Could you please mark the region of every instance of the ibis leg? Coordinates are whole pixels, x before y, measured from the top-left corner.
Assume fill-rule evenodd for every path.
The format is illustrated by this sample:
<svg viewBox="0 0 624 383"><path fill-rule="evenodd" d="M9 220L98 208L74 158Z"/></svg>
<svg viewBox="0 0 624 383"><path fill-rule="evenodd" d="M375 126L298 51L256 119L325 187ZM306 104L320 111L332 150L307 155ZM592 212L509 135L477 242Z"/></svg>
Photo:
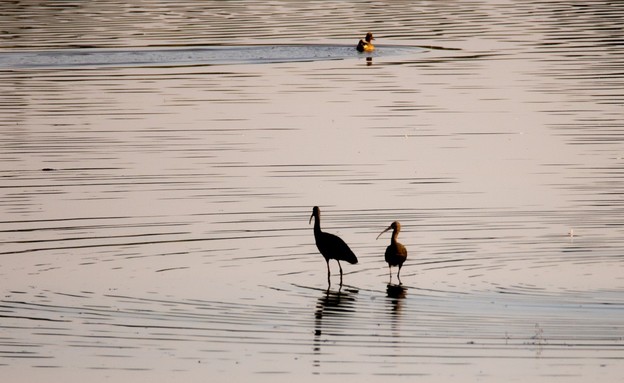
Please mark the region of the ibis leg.
<svg viewBox="0 0 624 383"><path fill-rule="evenodd" d="M343 273L339 260L337 260L338 266L339 264L340 274L340 283L342 286L342 281Z"/></svg>
<svg viewBox="0 0 624 383"><path fill-rule="evenodd" d="M328 285L331 285L330 274L329 259L326 259L327 267L327 275Z"/></svg>
<svg viewBox="0 0 624 383"><path fill-rule="evenodd" d="M402 265L399 265L398 268L397 277L400 285L401 284L402 284L401 280L400 279L400 273Z"/></svg>

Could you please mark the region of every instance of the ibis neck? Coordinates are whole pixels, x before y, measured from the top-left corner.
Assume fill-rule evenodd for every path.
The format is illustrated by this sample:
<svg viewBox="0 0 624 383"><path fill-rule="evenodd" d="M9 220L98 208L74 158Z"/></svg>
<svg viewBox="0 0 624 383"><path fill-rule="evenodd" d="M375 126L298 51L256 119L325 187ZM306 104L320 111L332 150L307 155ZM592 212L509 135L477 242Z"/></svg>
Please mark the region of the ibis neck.
<svg viewBox="0 0 624 383"><path fill-rule="evenodd" d="M315 233L319 233L321 232L320 225L320 212L319 214L314 216L315 223L314 224L314 231Z"/></svg>
<svg viewBox="0 0 624 383"><path fill-rule="evenodd" d="M392 243L396 243L397 241L398 236L399 232L399 231L395 229L394 231L393 229L393 232L391 240Z"/></svg>

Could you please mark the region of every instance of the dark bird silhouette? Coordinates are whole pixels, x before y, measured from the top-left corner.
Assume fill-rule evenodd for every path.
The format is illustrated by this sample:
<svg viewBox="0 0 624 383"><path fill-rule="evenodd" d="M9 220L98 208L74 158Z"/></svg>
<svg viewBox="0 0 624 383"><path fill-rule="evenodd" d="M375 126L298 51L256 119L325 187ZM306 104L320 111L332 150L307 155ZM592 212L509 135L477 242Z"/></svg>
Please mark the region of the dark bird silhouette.
<svg viewBox="0 0 624 383"><path fill-rule="evenodd" d="M398 278L400 284L401 284L400 275L401 268L407 257L407 251L405 247L400 243L397 240L398 235L401 227L399 221L394 221L391 225L378 235L377 239L384 233L389 230L393 229L391 244L386 248L385 255L385 261L389 264L390 282L392 278L391 269L392 266L398 266L397 278Z"/></svg>
<svg viewBox="0 0 624 383"><path fill-rule="evenodd" d="M316 246L325 259L327 264L327 270L328 284L331 284L330 277L329 259L334 259L337 261L340 269L340 283L342 286L342 278L343 272L340 263L341 260L354 264L358 263L357 257L345 242L340 238L332 234L321 231L320 224L320 210L318 206L314 206L309 223L310 223L313 217L315 218L314 231Z"/></svg>
<svg viewBox="0 0 624 383"><path fill-rule="evenodd" d="M372 40L374 40L373 34L370 32L368 32L365 37L364 39L359 40L359 42L356 48L359 52L372 52L375 48L373 44L372 45Z"/></svg>

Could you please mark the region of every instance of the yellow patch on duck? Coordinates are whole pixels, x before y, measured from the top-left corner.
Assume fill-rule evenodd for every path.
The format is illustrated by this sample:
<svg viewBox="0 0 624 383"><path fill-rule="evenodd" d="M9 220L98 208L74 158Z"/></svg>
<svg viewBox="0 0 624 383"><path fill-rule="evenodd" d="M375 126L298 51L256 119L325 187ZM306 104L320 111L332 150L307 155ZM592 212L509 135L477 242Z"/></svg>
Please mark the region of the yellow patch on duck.
<svg viewBox="0 0 624 383"><path fill-rule="evenodd" d="M374 38L372 33L368 32L365 38L360 40L356 48L359 52L372 52L375 48L372 42Z"/></svg>

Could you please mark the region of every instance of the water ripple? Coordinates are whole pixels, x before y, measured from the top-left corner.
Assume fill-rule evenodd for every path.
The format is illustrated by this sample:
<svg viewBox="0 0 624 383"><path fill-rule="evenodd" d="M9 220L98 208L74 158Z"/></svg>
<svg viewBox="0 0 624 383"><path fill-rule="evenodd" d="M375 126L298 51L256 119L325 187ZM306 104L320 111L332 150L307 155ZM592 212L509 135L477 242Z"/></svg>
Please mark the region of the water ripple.
<svg viewBox="0 0 624 383"><path fill-rule="evenodd" d="M446 382L461 376L484 381L620 381L623 339L624 158L621 129L624 52L620 32L624 8L619 2L517 1L426 2L179 1L2 3L0 15L0 213L0 275L4 288L0 297L0 369L4 380L194 380L223 377L271 381L318 376L331 381L374 376L392 380L411 376ZM337 264L331 260L331 286L327 286L325 261L316 249L310 215L314 205L322 207L322 230L341 236L358 255L359 265L344 265L344 285L340 286ZM395 219L403 224L399 239L410 253L400 275L404 285L391 284L383 254L391 239L375 237ZM377 53L361 56L352 47L370 29L376 36Z"/></svg>

